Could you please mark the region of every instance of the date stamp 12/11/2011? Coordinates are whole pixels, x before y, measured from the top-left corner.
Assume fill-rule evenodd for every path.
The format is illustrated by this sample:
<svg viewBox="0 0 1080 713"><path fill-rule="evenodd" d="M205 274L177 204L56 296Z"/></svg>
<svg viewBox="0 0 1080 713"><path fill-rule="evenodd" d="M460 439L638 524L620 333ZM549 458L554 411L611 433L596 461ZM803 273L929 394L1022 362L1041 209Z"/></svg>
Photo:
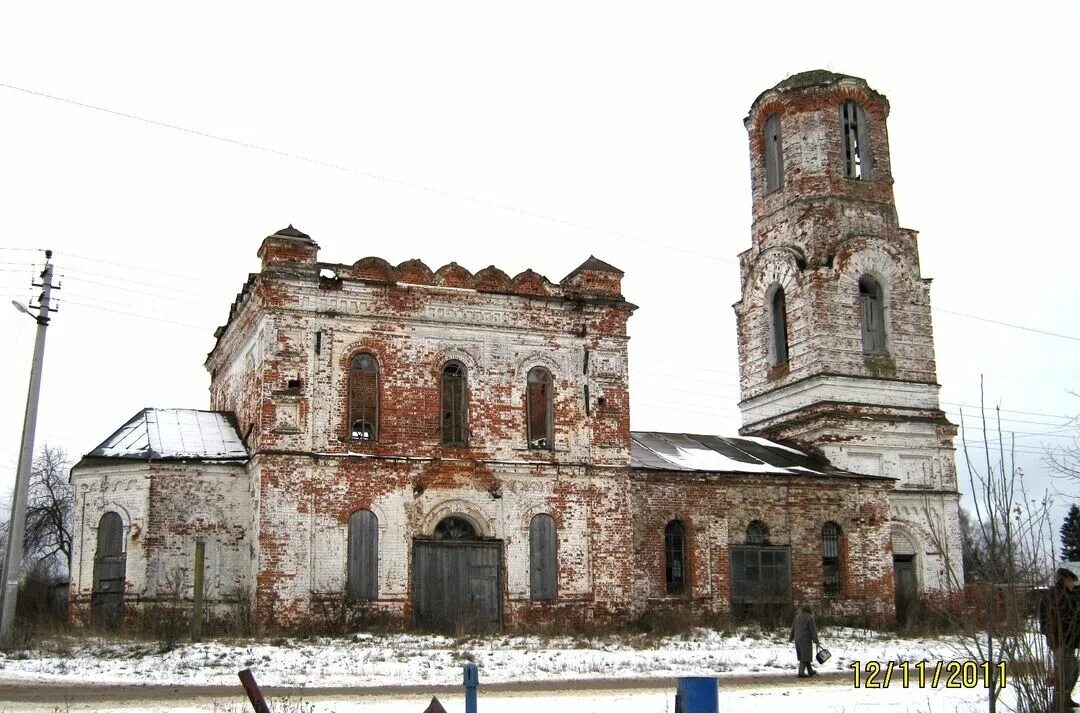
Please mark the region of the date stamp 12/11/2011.
<svg viewBox="0 0 1080 713"><path fill-rule="evenodd" d="M939 687L957 689L989 688L990 682L995 679L997 688L1004 688L1006 684L1006 662L997 663L969 661L930 661L925 660L914 663L893 661L885 662L871 661L867 662L855 661L848 666L853 670L853 684L855 688L887 688L891 686L923 688L935 688Z"/></svg>

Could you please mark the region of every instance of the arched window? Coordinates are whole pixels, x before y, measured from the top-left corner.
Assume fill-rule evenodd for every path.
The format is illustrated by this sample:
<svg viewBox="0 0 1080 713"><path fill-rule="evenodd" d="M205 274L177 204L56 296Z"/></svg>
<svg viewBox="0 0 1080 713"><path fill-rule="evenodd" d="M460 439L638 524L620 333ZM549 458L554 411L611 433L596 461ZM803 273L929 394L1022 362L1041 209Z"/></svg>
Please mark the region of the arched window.
<svg viewBox="0 0 1080 713"><path fill-rule="evenodd" d="M368 354L359 354L353 358L350 369L349 408L350 438L354 440L377 440L378 432L378 397L379 381L378 365L374 357Z"/></svg>
<svg viewBox="0 0 1080 713"><path fill-rule="evenodd" d="M530 525L530 591L532 600L551 600L557 597L557 537L554 519L549 514L538 514L532 518Z"/></svg>
<svg viewBox="0 0 1080 713"><path fill-rule="evenodd" d="M479 539L478 535L474 526L470 521L462 517L451 516L445 518L439 522L434 531L434 539L439 540L475 540Z"/></svg>
<svg viewBox="0 0 1080 713"><path fill-rule="evenodd" d="M97 536L97 545L94 562L94 577L91 606L93 623L103 626L114 626L119 624L122 618L126 575L126 558L124 550L124 527L122 519L118 513L111 511L103 514L99 521Z"/></svg>
<svg viewBox="0 0 1080 713"><path fill-rule="evenodd" d="M445 364L442 372L441 419L442 443L448 445L467 445L467 379L465 366L456 360Z"/></svg>
<svg viewBox="0 0 1080 713"><path fill-rule="evenodd" d="M780 128L780 114L772 114L767 119L764 125L764 138L766 181L766 193L770 193L783 186L783 166L782 143Z"/></svg>
<svg viewBox="0 0 1080 713"><path fill-rule="evenodd" d="M748 524L746 532L746 544L751 545L763 546L768 544L768 528L761 520L753 520Z"/></svg>
<svg viewBox="0 0 1080 713"><path fill-rule="evenodd" d="M553 397L552 375L545 367L536 366L529 371L527 377L527 434L529 449L553 450L553 415L552 411Z"/></svg>
<svg viewBox="0 0 1080 713"><path fill-rule="evenodd" d="M686 587L686 564L685 541L685 529L681 522L675 520L668 523L664 532L666 590L668 594L680 594L684 592Z"/></svg>
<svg viewBox="0 0 1080 713"><path fill-rule="evenodd" d="M840 547L841 531L839 525L831 521L825 523L822 530L823 572L823 587L825 596L830 597L840 596L841 592L840 559Z"/></svg>
<svg viewBox="0 0 1080 713"><path fill-rule="evenodd" d="M884 306L883 291L878 281L869 275L863 275L859 281L859 287L861 311L861 327L863 351L869 354L886 354Z"/></svg>
<svg viewBox="0 0 1080 713"><path fill-rule="evenodd" d="M770 350L769 349L770 363L773 367L788 363L788 342L786 312L786 300L783 288L777 285L769 302Z"/></svg>
<svg viewBox="0 0 1080 713"><path fill-rule="evenodd" d="M375 599L378 597L378 521L376 515L369 510L361 509L352 513L348 520L347 585L347 592L349 600Z"/></svg>
<svg viewBox="0 0 1080 713"><path fill-rule="evenodd" d="M869 148L869 135L867 119L863 109L857 102L849 100L842 103L841 108L841 119L845 157L845 176L849 178L867 180L871 179L872 159Z"/></svg>

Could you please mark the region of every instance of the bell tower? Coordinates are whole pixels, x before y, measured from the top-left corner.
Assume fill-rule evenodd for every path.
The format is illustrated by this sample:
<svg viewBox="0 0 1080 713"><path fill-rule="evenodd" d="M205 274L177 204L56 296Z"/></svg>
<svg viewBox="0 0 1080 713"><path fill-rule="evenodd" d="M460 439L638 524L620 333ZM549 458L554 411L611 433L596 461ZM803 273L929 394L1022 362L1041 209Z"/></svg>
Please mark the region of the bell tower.
<svg viewBox="0 0 1080 713"><path fill-rule="evenodd" d="M955 429L939 406L930 305L930 280L920 274L916 232L898 226L886 124L890 103L862 79L819 69L795 75L758 95L744 121L749 137L753 207L752 246L740 255L742 299L736 304L743 434L788 441L819 452L843 470L897 478L892 501L892 555L895 559L899 614L916 588L937 589L962 579L954 443Z"/></svg>

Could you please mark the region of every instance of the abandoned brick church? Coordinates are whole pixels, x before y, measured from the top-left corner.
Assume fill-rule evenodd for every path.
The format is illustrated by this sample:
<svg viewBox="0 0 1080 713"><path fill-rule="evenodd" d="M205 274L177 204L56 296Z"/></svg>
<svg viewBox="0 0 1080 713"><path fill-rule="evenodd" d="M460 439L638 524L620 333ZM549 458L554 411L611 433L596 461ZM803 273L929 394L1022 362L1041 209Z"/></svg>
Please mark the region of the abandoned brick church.
<svg viewBox="0 0 1080 713"><path fill-rule="evenodd" d="M326 602L340 602L412 629L526 629L550 622L621 622L664 609L705 616L810 602L821 612L892 619L920 590L942 588L961 571L952 426L939 407L927 278L921 277L915 232L898 226L886 128L889 102L859 78L815 70L790 77L758 96L745 120L751 153L754 222L751 247L740 255L742 298L736 305L743 424L738 437L630 431L627 326L636 307L623 297L620 270L592 256L556 283L527 269L513 277L493 266L473 274L453 262L434 271L418 259L395 266L372 256L349 265L319 263L317 243L291 226L264 239L258 251L262 269L244 284L208 358L212 411L145 409L73 468L77 500L70 598L73 614L110 622L171 592L191 600L196 565L201 569L208 610L224 614L240 600L261 623L297 624Z"/></svg>

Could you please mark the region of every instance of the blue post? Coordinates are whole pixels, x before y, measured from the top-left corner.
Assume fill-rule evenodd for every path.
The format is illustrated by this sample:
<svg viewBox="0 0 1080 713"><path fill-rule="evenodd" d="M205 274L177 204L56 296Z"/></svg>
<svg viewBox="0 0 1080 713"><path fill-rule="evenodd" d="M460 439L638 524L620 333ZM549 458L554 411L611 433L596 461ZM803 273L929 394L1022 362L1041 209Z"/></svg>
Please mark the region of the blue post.
<svg viewBox="0 0 1080 713"><path fill-rule="evenodd" d="M714 677L684 677L677 680L677 699L683 713L719 713L718 704L718 679Z"/></svg>
<svg viewBox="0 0 1080 713"><path fill-rule="evenodd" d="M478 676L478 669L476 663L465 663L464 668L465 708L466 713L477 713L477 698Z"/></svg>

